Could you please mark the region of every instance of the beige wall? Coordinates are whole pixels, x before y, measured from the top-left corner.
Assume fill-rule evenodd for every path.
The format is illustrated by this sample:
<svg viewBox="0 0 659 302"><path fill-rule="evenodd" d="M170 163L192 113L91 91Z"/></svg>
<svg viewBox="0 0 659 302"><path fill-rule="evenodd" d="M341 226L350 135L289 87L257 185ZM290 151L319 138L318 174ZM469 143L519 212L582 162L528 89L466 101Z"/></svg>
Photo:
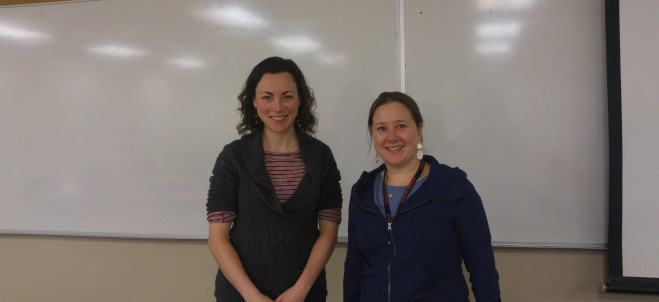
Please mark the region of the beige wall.
<svg viewBox="0 0 659 302"><path fill-rule="evenodd" d="M191 301L212 301L213 284L215 264L204 241L115 239L0 235L0 301L18 301L22 302L39 301ZM499 248L494 251L501 278L503 301L560 301L564 302L615 301L659 301L659 296L608 294L601 293L601 285L606 279L606 259L603 251L526 249ZM330 296L328 301L341 301L342 267L347 245L340 243L327 267Z"/></svg>

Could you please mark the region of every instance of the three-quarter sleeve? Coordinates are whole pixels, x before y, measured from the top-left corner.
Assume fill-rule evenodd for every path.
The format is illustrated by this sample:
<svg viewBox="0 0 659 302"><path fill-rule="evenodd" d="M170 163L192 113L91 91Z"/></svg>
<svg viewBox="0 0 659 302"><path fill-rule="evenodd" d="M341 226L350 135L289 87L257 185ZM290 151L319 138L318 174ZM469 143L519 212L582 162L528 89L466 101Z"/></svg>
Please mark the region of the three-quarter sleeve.
<svg viewBox="0 0 659 302"><path fill-rule="evenodd" d="M207 219L209 223L224 222L232 222L237 218L238 210L238 202L239 176L236 168L233 162L229 159L228 145L219 155L217 159L210 178L210 184L206 206L207 212Z"/></svg>
<svg viewBox="0 0 659 302"><path fill-rule="evenodd" d="M318 210L319 211L330 209L340 209L342 206L342 194L340 184L341 176L331 151L327 147L325 154L323 163L324 169L322 184L320 190Z"/></svg>
<svg viewBox="0 0 659 302"><path fill-rule="evenodd" d="M460 248L466 269L470 274L469 278L476 301L500 301L499 276L495 267L495 263L491 241L491 236L482 200L471 183L465 178L463 185L465 196L460 202L456 203L456 231L458 236Z"/></svg>
<svg viewBox="0 0 659 302"><path fill-rule="evenodd" d="M340 224L341 222L342 194L340 184L341 177L335 161L330 149L327 147L324 156L323 164L324 168L322 183L319 194L319 201L317 211L318 215L318 219L330 221Z"/></svg>

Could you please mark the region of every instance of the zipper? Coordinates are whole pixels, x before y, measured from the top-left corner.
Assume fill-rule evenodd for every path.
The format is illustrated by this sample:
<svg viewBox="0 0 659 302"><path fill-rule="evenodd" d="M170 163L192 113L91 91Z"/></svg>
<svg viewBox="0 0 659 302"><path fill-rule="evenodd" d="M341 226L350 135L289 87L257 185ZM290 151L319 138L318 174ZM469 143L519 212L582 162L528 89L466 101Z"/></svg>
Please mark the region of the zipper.
<svg viewBox="0 0 659 302"><path fill-rule="evenodd" d="M387 271L388 275L388 302L391 302L391 275L390 273L391 269L391 265L395 256L396 256L396 247L395 243L391 226L392 226L392 223L388 223L388 229L392 244L393 248L393 254L389 262ZM393 218L392 221L393 223Z"/></svg>
<svg viewBox="0 0 659 302"><path fill-rule="evenodd" d="M388 227L387 225L387 230L389 233L391 241L393 248L393 254L389 262L387 270L387 277L388 281L387 283L388 297L387 301L391 302L391 265L396 254L396 247L394 238L392 230L392 224L395 216L390 224L387 220ZM397 213L396 216L398 216L403 213L407 212L411 210L427 203L438 198L431 198L403 211ZM359 206L368 211L374 213L378 215L386 220L386 217L381 213L373 210L364 206L361 202L357 196L357 202Z"/></svg>
<svg viewBox="0 0 659 302"><path fill-rule="evenodd" d="M390 258L387 270L387 291L388 297L386 301L391 302L391 275L390 273L391 269L391 265L395 256L396 252L395 243L393 239L392 227L392 223L387 222L387 230L389 233L392 245L393 245L394 252L391 258ZM387 220L385 216L381 213L373 210L364 206L361 202L357 196L357 202L361 208L362 208L367 211L374 213L386 220ZM393 223L393 218L392 221Z"/></svg>

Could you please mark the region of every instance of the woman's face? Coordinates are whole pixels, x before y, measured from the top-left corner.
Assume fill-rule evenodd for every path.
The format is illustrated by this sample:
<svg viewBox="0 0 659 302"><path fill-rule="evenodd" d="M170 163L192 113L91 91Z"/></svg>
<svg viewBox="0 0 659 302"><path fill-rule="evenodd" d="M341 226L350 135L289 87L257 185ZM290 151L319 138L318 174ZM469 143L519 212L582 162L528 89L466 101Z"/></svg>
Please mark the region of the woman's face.
<svg viewBox="0 0 659 302"><path fill-rule="evenodd" d="M412 165L417 166L418 162L416 158L417 144L422 140L422 123L418 128L408 108L400 102L393 101L377 108L373 115L372 133L375 149L388 167L395 168L404 168Z"/></svg>
<svg viewBox="0 0 659 302"><path fill-rule="evenodd" d="M259 117L264 122L264 132L280 132L292 131L294 122L297 115L300 104L296 83L290 73L283 72L274 74L270 73L264 74L256 87L253 103Z"/></svg>

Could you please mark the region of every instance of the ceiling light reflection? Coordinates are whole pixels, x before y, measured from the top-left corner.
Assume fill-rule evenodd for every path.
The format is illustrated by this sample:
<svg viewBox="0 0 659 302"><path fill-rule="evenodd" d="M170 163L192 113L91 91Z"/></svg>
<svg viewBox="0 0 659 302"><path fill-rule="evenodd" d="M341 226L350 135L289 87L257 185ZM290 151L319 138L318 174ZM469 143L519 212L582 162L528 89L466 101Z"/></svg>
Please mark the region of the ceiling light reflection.
<svg viewBox="0 0 659 302"><path fill-rule="evenodd" d="M535 0L479 0L477 6L479 10L501 9L508 8L517 10L521 10L528 9L534 4Z"/></svg>
<svg viewBox="0 0 659 302"><path fill-rule="evenodd" d="M495 43L485 43L478 45L477 50L478 53L484 55L490 55L505 54L510 52L512 48L510 44L509 43L501 42L497 42Z"/></svg>
<svg viewBox="0 0 659 302"><path fill-rule="evenodd" d="M91 52L99 54L113 57L124 58L136 57L144 55L148 52L141 50L124 46L116 45L105 45L101 46L92 47L88 49Z"/></svg>
<svg viewBox="0 0 659 302"><path fill-rule="evenodd" d="M292 37L287 37L275 39L272 40L272 44L276 47L278 47L289 51L295 53L309 52L312 51L317 50L321 47L319 43L309 38L301 36L290 36Z"/></svg>
<svg viewBox="0 0 659 302"><path fill-rule="evenodd" d="M51 37L49 35L34 31L32 31L18 27L13 26L5 24L0 24L0 37L12 39L23 40L31 40L46 39Z"/></svg>
<svg viewBox="0 0 659 302"><path fill-rule="evenodd" d="M332 55L326 54L322 54L317 57L319 61L325 64L329 65L333 65L342 63L346 61L347 61L348 57L346 55L342 54L336 54Z"/></svg>
<svg viewBox="0 0 659 302"><path fill-rule="evenodd" d="M519 34L521 26L519 22L508 21L510 22L504 22L484 24L479 25L476 30L477 35L482 38L487 37L515 36Z"/></svg>
<svg viewBox="0 0 659 302"><path fill-rule="evenodd" d="M201 16L210 21L228 26L246 29L260 29L266 27L267 23L259 16L245 9L238 6L229 6L221 8L213 8L206 10L200 12Z"/></svg>
<svg viewBox="0 0 659 302"><path fill-rule="evenodd" d="M180 58L172 59L167 61L168 63L178 67L191 69L204 67L206 65L204 61L197 59L189 57L182 57Z"/></svg>

